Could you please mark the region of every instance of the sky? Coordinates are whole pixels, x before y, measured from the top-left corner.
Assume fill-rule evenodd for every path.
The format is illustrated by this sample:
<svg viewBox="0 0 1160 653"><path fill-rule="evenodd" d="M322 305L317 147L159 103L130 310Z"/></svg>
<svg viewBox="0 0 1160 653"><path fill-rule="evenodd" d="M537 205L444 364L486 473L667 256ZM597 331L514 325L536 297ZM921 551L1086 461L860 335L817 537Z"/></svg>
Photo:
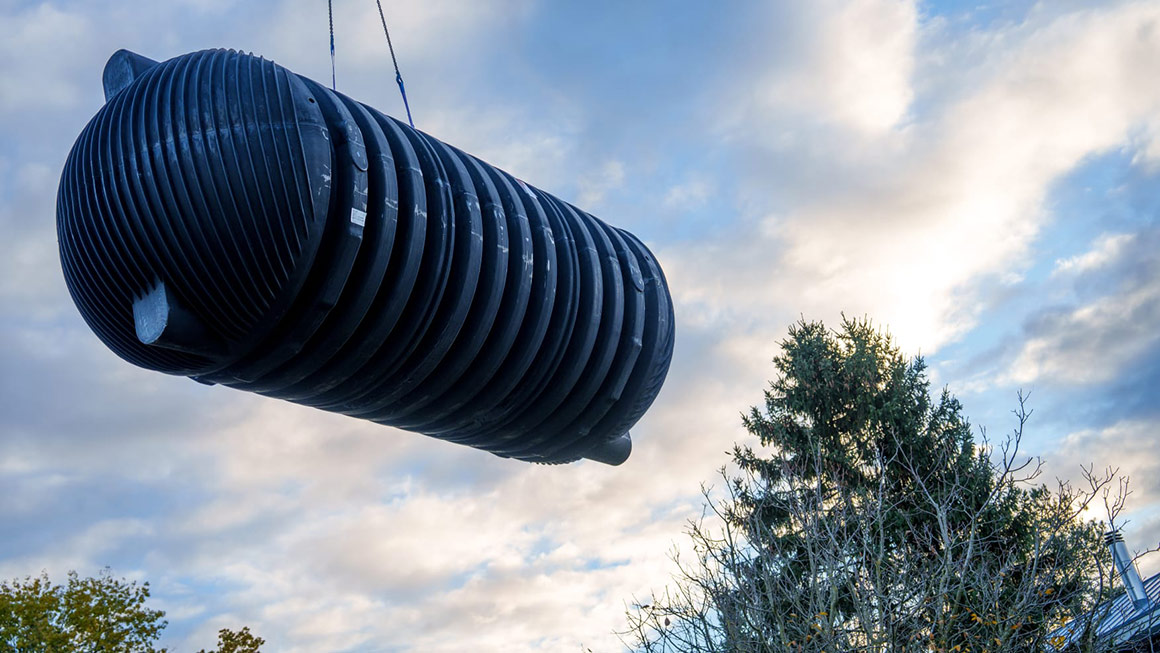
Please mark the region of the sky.
<svg viewBox="0 0 1160 653"><path fill-rule="evenodd" d="M1047 461L1045 478L1079 479L1080 465L1112 466L1133 477L1124 533L1131 549L1160 543L1160 273L1160 2L863 0L691 2L392 0L383 2L417 127L640 236L659 257L674 295L678 335L673 367L657 403L633 431L634 453L624 465L533 466L370 423L135 368L105 349L86 327L67 294L57 256L54 212L57 182L72 141L103 102L100 71L111 52L123 47L159 60L213 46L253 51L319 81L330 77L326 5L322 0L0 1L0 429L0 578L99 572L151 583L150 604L167 612L163 644L178 652L210 647L219 628L249 626L276 651L618 651L626 605L669 584L687 521L702 514L701 485L712 485L734 442L746 440L739 413L760 402L781 340L792 322L866 316L890 331L907 354L925 356L934 386L958 395L976 428L997 438L1012 429L1019 390L1030 394L1024 450ZM403 114L377 12L371 0L334 0L337 89L395 116ZM1144 558L1144 574L1160 572L1160 560Z"/></svg>

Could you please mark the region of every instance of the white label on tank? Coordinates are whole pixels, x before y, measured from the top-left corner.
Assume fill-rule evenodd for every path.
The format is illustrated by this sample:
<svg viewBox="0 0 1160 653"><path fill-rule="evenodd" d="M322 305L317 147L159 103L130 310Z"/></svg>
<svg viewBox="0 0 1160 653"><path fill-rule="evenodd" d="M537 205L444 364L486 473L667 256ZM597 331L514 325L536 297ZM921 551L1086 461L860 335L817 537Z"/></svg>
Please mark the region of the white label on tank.
<svg viewBox="0 0 1160 653"><path fill-rule="evenodd" d="M367 213L363 211L356 208L352 208L350 221L355 224L361 227L366 225L365 224Z"/></svg>

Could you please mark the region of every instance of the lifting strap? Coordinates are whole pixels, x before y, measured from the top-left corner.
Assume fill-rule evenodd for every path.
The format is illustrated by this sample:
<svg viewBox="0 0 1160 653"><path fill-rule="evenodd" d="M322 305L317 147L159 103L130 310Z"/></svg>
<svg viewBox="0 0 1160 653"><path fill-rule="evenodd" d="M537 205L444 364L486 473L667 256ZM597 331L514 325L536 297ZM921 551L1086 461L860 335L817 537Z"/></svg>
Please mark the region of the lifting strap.
<svg viewBox="0 0 1160 653"><path fill-rule="evenodd" d="M330 53L332 73L332 90L336 90L335 71L335 45L333 19L333 9L332 0L328 0L328 13L330 36Z"/></svg>
<svg viewBox="0 0 1160 653"><path fill-rule="evenodd" d="M399 89L407 116L409 125L414 129L414 124L406 93L403 79L398 64L380 0L375 0L378 10L395 72L395 79ZM332 73L332 90L336 90L335 42L333 18L333 0L328 0L328 16L330 36L330 53Z"/></svg>
<svg viewBox="0 0 1160 653"><path fill-rule="evenodd" d="M396 81L399 88L403 103L407 114L408 122L413 129L414 125L405 90L404 82L400 72L387 26L384 13L381 4L381 0L376 0L376 3L386 38L396 75Z"/></svg>

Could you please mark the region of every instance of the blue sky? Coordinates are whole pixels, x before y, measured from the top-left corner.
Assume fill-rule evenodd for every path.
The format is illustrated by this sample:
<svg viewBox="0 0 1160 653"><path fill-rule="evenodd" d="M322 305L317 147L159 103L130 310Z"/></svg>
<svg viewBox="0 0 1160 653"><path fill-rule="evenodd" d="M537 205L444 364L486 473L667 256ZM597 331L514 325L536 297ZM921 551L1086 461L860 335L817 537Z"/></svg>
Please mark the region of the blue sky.
<svg viewBox="0 0 1160 653"><path fill-rule="evenodd" d="M0 2L0 383L0 578L101 569L152 583L155 604L169 612L165 645L182 652L210 645L218 628L249 625L279 651L616 651L625 603L666 585L685 522L701 513L700 484L711 481L742 431L738 413L758 402L785 327L800 316L834 322L843 311L888 326L906 351L927 356L934 380L959 396L975 424L997 435L1010 429L1018 390L1031 392L1027 452L1046 457L1049 474L1074 479L1081 464L1116 465L1133 477L1128 541L1139 549L1159 541L1160 324L1160 7L1153 2L922 2L904 1L558 3L534 0L384 2L417 126L641 236L658 255L672 286L678 318L677 354L664 392L634 433L635 452L625 465L532 466L343 417L135 369L105 350L84 325L65 291L56 253L54 206L57 179L72 140L102 102L100 71L111 52L124 47L159 60L209 46L251 50L318 80L330 77L325 2L224 0ZM396 116L402 111L373 1L335 0L338 89Z"/></svg>

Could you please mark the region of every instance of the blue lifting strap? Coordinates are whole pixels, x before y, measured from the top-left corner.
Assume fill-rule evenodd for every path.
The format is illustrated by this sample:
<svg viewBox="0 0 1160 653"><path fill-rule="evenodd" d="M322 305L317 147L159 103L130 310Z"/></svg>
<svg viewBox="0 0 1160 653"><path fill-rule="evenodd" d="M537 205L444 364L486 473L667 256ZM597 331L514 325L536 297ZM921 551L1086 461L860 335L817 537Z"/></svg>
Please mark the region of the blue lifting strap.
<svg viewBox="0 0 1160 653"><path fill-rule="evenodd" d="M394 69L396 74L395 79L398 86L407 116L409 125L414 129L414 124L406 93L403 79L398 64L380 0L376 0L376 3L386 38ZM336 90L335 55L335 42L333 20L333 0L328 0L328 14L330 34L330 51L332 74L332 90Z"/></svg>
<svg viewBox="0 0 1160 653"><path fill-rule="evenodd" d="M332 0L328 0L328 15L330 35L330 53L332 73L332 90L336 90L335 63L335 44L333 20L333 7Z"/></svg>
<svg viewBox="0 0 1160 653"><path fill-rule="evenodd" d="M413 129L414 125L405 90L404 82L401 75L387 26L384 13L381 4L381 0L376 0L376 3L388 45L396 75L396 79L407 115L408 122Z"/></svg>

